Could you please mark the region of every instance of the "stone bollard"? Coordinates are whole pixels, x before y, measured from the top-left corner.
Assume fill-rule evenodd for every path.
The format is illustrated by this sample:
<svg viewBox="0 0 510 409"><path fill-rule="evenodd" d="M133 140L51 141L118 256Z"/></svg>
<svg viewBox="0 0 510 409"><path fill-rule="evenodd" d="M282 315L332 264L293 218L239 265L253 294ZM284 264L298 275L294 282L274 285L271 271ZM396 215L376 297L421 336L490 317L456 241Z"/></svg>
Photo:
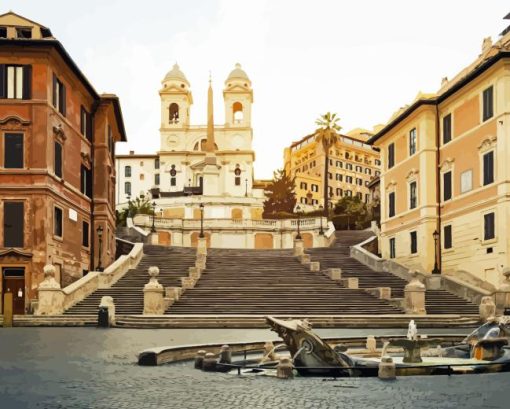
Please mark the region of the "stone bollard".
<svg viewBox="0 0 510 409"><path fill-rule="evenodd" d="M303 265L307 265L311 263L311 256L307 254L303 254L298 257L298 258L301 264Z"/></svg>
<svg viewBox="0 0 510 409"><path fill-rule="evenodd" d="M505 280L494 293L494 300L496 308L495 314L498 316L503 315L505 308L510 308L510 268L506 267L503 271L503 275L505 276Z"/></svg>
<svg viewBox="0 0 510 409"><path fill-rule="evenodd" d="M300 256L304 254L304 243L302 239L295 239L294 242L294 256Z"/></svg>
<svg viewBox="0 0 510 409"><path fill-rule="evenodd" d="M378 371L378 375L379 379L384 380L395 380L396 378L396 367L391 357L386 355L381 358L381 361L379 365Z"/></svg>
<svg viewBox="0 0 510 409"><path fill-rule="evenodd" d="M329 268L328 270L327 268L327 273L330 279L337 281L341 280L342 278L342 269L340 268Z"/></svg>
<svg viewBox="0 0 510 409"><path fill-rule="evenodd" d="M367 336L366 343L366 348L370 353L376 352L377 347L376 340L374 336L370 335L371 336Z"/></svg>
<svg viewBox="0 0 510 409"><path fill-rule="evenodd" d="M388 300L391 299L391 287L378 287L379 291L379 298L382 299Z"/></svg>
<svg viewBox="0 0 510 409"><path fill-rule="evenodd" d="M291 359L288 357L281 357L277 366L277 375L276 373L277 378L284 379L289 379L293 378L293 365Z"/></svg>
<svg viewBox="0 0 510 409"><path fill-rule="evenodd" d="M340 280L345 288L352 289L358 289L359 287L359 279L355 277L350 277L348 278L343 278Z"/></svg>
<svg viewBox="0 0 510 409"><path fill-rule="evenodd" d="M479 311L480 319L484 322L488 321L489 318L492 318L496 316L496 306L492 297L490 296L486 296L482 297L481 302L479 307Z"/></svg>
<svg viewBox="0 0 510 409"><path fill-rule="evenodd" d="M216 366L217 362L215 355L215 354L209 352L205 354L202 366L202 369L205 371L212 372L216 370Z"/></svg>
<svg viewBox="0 0 510 409"><path fill-rule="evenodd" d="M311 262L310 265L310 271L313 272L320 272L320 262Z"/></svg>
<svg viewBox="0 0 510 409"><path fill-rule="evenodd" d="M164 293L165 291L163 287L158 281L156 277L159 275L159 268L155 266L151 266L148 270L149 277L151 277L149 283L144 286L144 307L143 314L154 314L159 315L163 314L165 309L164 300Z"/></svg>
<svg viewBox="0 0 510 409"><path fill-rule="evenodd" d="M103 296L99 305L99 308L104 307L108 308L108 318L109 326L114 326L115 324L115 317L116 313L115 310L115 306L113 298L110 296Z"/></svg>
<svg viewBox="0 0 510 409"><path fill-rule="evenodd" d="M416 271L410 283L406 285L404 290L405 296L405 310L407 314L426 315L425 302L425 285L419 280L418 276L418 272Z"/></svg>
<svg viewBox="0 0 510 409"><path fill-rule="evenodd" d="M207 240L205 237L201 238L199 236L197 246L197 255L207 255Z"/></svg>
<svg viewBox="0 0 510 409"><path fill-rule="evenodd" d="M202 369L203 367L203 363L206 352L205 350L199 350L196 355L195 357L194 366L195 369Z"/></svg>
<svg viewBox="0 0 510 409"><path fill-rule="evenodd" d="M64 302L65 296L59 284L55 279L56 268L52 265L49 264L44 266L43 270L45 279L38 285L38 304L36 312L35 310L35 315L59 315L64 313Z"/></svg>
<svg viewBox="0 0 510 409"><path fill-rule="evenodd" d="M151 233L149 241L151 245L159 245L159 235L156 231L155 233Z"/></svg>
<svg viewBox="0 0 510 409"><path fill-rule="evenodd" d="M219 363L224 364L231 364L232 360L232 354L229 345L223 345L221 348L219 356Z"/></svg>

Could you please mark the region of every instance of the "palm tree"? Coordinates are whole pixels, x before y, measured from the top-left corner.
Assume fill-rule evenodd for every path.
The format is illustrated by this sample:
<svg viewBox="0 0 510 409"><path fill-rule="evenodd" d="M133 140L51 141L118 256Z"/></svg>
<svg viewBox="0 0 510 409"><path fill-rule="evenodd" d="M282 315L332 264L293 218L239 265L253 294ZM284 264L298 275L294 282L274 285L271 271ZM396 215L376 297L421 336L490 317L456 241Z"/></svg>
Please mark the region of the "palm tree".
<svg viewBox="0 0 510 409"><path fill-rule="evenodd" d="M336 113L327 112L326 114L322 115L316 120L316 124L318 127L315 134L315 141L322 143L325 154L324 186L324 211L327 218L329 208L328 204L329 194L328 184L329 162L329 151L331 147L335 145L339 138L339 132L342 128L338 123L341 118L338 118Z"/></svg>

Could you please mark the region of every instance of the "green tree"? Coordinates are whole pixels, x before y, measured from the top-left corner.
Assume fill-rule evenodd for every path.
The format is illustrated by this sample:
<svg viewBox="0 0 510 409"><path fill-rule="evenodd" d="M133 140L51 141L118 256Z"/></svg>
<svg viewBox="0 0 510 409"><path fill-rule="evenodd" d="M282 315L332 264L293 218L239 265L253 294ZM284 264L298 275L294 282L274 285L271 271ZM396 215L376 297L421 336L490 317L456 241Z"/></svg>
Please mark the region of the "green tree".
<svg viewBox="0 0 510 409"><path fill-rule="evenodd" d="M354 220L357 227L361 227L366 220L369 214L366 204L362 202L358 196L347 196L340 199L336 204L334 209L334 213L338 215L343 215L347 217L347 224L349 230L350 228L350 221Z"/></svg>
<svg viewBox="0 0 510 409"><path fill-rule="evenodd" d="M335 145L338 140L341 127L338 123L339 119L336 113L327 112L326 114L322 115L316 120L316 124L318 127L315 133L315 140L321 143L325 154L324 183L324 211L327 218L329 211L329 205L328 201L329 197L329 181L328 177L329 169L329 152L331 147Z"/></svg>
<svg viewBox="0 0 510 409"><path fill-rule="evenodd" d="M286 174L285 170L280 169L273 173L273 180L269 186L265 189L265 194L267 198L264 204L264 217L270 216L280 212L292 213L296 204L295 183L295 179Z"/></svg>
<svg viewBox="0 0 510 409"><path fill-rule="evenodd" d="M128 207L116 212L117 218L117 226L125 226L128 217L133 217L137 214L145 214L152 215L154 214L151 202L148 197L136 198L128 201Z"/></svg>

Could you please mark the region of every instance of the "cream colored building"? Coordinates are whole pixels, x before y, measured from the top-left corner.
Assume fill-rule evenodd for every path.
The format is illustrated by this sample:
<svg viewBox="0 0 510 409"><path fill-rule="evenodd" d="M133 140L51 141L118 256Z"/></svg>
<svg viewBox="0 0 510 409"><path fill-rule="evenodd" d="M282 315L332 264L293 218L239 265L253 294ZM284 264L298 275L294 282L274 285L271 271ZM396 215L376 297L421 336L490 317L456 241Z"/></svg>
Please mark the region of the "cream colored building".
<svg viewBox="0 0 510 409"><path fill-rule="evenodd" d="M510 266L510 238L508 232L510 221L510 118L510 32L506 34L493 45L490 38L484 39L480 56L451 80L444 79L440 89L434 94L419 94L414 102L397 112L385 127L369 141L381 149L382 164L381 187L381 251L384 258L391 258L408 267L430 273L436 263L442 274L475 277L497 286L503 282L503 268ZM436 248L433 236L434 230L440 233Z"/></svg>
<svg viewBox="0 0 510 409"><path fill-rule="evenodd" d="M124 207L129 200L142 196L149 197L152 189L160 186L160 179L161 173L159 156L155 155L146 155L136 154L131 150L128 155L116 155L116 173L118 176L119 182L116 187L116 202L118 207Z"/></svg>
<svg viewBox="0 0 510 409"><path fill-rule="evenodd" d="M368 131L361 129L355 129L345 135L341 135L335 147L331 148L329 159L329 194L331 206L343 196L357 196L367 204L370 200L370 192L368 188L369 181L380 174L380 166L379 153L370 145L365 142L373 134ZM295 178L297 203L305 210L310 211L324 205L324 184L325 154L322 144L315 142L315 135L311 133L284 150L284 168L287 174Z"/></svg>

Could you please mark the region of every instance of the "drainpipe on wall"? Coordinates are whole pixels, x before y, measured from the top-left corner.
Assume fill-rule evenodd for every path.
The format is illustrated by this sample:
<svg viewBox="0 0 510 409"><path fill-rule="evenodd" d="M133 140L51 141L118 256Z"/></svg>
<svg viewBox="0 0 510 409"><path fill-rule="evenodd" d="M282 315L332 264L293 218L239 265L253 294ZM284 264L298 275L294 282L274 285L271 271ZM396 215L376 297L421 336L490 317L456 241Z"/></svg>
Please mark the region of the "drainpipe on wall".
<svg viewBox="0 0 510 409"><path fill-rule="evenodd" d="M441 240L442 236L441 223L441 185L440 162L440 128L439 109L439 105L440 104L436 103L436 191L437 213L437 222L436 226L439 237L436 250L437 252L437 261L440 274L442 273L442 249Z"/></svg>

